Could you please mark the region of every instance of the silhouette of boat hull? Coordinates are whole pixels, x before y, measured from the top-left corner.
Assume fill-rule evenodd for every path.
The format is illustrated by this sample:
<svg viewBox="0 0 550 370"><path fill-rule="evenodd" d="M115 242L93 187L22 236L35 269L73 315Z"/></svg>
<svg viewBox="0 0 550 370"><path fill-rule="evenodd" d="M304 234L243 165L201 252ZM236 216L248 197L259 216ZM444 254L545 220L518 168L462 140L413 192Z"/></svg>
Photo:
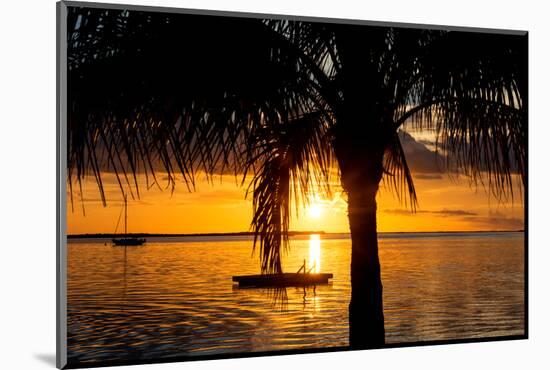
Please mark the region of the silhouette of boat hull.
<svg viewBox="0 0 550 370"><path fill-rule="evenodd" d="M132 238L128 237L126 238L122 237L124 238L113 238L112 241L115 246L139 246L144 244L146 240L142 238Z"/></svg>
<svg viewBox="0 0 550 370"><path fill-rule="evenodd" d="M283 273L281 274L246 275L244 276L233 276L232 281L238 283L240 287L275 287L298 286L303 286L323 284L327 284L329 279L333 278L333 273Z"/></svg>

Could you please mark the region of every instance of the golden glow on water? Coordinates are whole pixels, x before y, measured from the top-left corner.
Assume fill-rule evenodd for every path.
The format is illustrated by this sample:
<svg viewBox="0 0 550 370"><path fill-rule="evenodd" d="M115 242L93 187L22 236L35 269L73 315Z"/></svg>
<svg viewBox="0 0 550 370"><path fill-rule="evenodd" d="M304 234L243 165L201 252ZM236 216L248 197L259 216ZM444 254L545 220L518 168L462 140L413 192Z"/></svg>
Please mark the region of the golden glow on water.
<svg viewBox="0 0 550 370"><path fill-rule="evenodd" d="M316 234L311 234L309 241L309 250L308 269L310 272L317 273L321 272L321 242L320 235Z"/></svg>
<svg viewBox="0 0 550 370"><path fill-rule="evenodd" d="M347 233L291 237L289 253L283 257L284 272L296 272L304 262L317 271L335 274L331 284L305 288L297 287L278 292L261 289L240 289L232 283L231 276L259 273L259 258L251 258L252 239L248 237L149 238L145 246L124 248L114 247L102 240L69 241L67 270L68 356L70 360L88 362L103 360L157 359L165 357L239 353L256 351L293 350L348 345L351 242ZM519 335L524 333L524 241L522 233L487 233L433 234L383 234L378 237L384 289L386 343L394 343ZM286 298L284 305L275 301L274 296Z"/></svg>

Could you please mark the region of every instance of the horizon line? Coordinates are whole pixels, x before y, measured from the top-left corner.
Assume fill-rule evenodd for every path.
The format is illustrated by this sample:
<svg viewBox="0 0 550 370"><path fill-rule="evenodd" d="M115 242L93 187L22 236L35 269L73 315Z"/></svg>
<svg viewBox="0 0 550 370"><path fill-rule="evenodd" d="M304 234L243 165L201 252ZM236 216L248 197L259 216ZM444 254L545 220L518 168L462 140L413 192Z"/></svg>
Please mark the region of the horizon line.
<svg viewBox="0 0 550 370"><path fill-rule="evenodd" d="M92 233L66 234L67 238L84 237L91 237L95 236L102 237L111 237L123 235L134 236L166 237L205 236L253 236L255 232L245 231L239 232L216 232L194 233L165 233L143 232L139 232L123 234L107 233L100 232ZM440 233L497 233L520 232L525 232L525 229L518 229L514 230L467 230L445 231L389 231L377 232L377 234L399 234ZM326 232L322 230L305 230L307 231L294 230L287 233L296 235L319 234L327 235L342 234L352 234L348 231L342 232Z"/></svg>

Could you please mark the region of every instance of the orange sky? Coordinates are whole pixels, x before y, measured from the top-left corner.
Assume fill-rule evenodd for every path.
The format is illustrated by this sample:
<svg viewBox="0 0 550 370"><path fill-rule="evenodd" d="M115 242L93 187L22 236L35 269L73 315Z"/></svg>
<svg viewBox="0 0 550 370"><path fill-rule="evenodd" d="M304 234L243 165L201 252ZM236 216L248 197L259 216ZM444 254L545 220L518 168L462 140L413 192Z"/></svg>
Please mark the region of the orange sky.
<svg viewBox="0 0 550 370"><path fill-rule="evenodd" d="M441 156L435 152L435 135L434 131L418 130L408 127L406 133L400 131L400 140L413 176L419 203L417 213L413 214L401 203L389 189L382 188L378 195L378 231L383 232L445 231L514 230L524 229L523 195L519 186L514 189L515 199L499 203L482 188L471 187L467 178L463 175L450 177L443 168L445 164ZM156 187L147 190L145 176L139 176L141 199L129 199L129 233L201 233L249 231L252 217L252 204L251 195L245 200L246 187L239 187L234 176L228 175L222 177L218 176L213 185L200 177L196 184L196 192L190 193L184 183L179 181L172 195L170 189L161 190ZM103 178L108 203L106 208L102 205L95 180L92 176L83 181L84 203L80 199L80 193L75 190L73 211L69 200L67 208L67 225L69 234L92 233L113 233L122 208L122 194L114 174L106 173ZM346 200L335 178L334 194L330 199L317 197L313 209L301 207L298 216L293 212L290 226L290 230L310 230L330 232L349 232ZM518 176L514 175L514 184L519 184ZM163 174L157 174L157 179L163 179ZM82 208L83 204L86 212L85 217Z"/></svg>
<svg viewBox="0 0 550 370"><path fill-rule="evenodd" d="M505 230L523 229L523 206L520 195L514 201L500 204L487 196L483 189L472 189L463 177L452 181L446 174L434 179L415 178L415 182L419 203L417 214L411 214L394 196L390 191L381 190L378 197L378 229L382 232L415 231ZM195 233L248 231L252 214L252 199L244 199L246 189L236 186L234 177L225 175L221 182L219 176L213 185L203 180L198 180L196 192L190 194L183 183L178 183L172 196L169 190L162 191L154 188L147 191L145 186L141 187L141 199L129 200L129 232L168 233ZM74 212L69 200L67 210L68 234L93 233L114 233L122 204L122 196L113 174L106 174L104 179L108 201L107 208L101 204L95 181L91 177L84 182L84 204L79 199L79 193L75 193ZM313 211L304 208L297 217L293 214L291 230L322 230L326 232L349 232L345 200L338 190L331 199L318 199ZM83 215L82 204L87 215Z"/></svg>

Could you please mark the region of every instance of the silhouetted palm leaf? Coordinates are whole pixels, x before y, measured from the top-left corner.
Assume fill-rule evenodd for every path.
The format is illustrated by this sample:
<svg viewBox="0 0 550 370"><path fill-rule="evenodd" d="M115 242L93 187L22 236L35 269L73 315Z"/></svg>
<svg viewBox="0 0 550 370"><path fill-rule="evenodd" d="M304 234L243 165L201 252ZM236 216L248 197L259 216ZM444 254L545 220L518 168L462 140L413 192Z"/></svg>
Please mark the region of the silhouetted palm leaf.
<svg viewBox="0 0 550 370"><path fill-rule="evenodd" d="M525 185L527 115L526 104L526 46L524 38L517 36L451 32L442 35L428 45L425 51L418 59L415 81L397 110L396 127L409 120L418 128L435 129L443 152L456 168L465 173L475 182L488 182L488 187L498 199L512 191L512 170L517 171Z"/></svg>
<svg viewBox="0 0 550 370"><path fill-rule="evenodd" d="M415 210L418 202L411 172L408 166L405 154L403 150L402 145L396 132L386 150L384 167L387 175L383 178L383 182L391 187L400 200L404 201L406 205L410 205L412 211Z"/></svg>
<svg viewBox="0 0 550 370"><path fill-rule="evenodd" d="M330 194L330 178L334 163L333 156L327 134L328 125L321 113L315 112L298 117L288 122L279 122L278 127L271 125L260 131L257 140L260 144L261 160L249 162L249 167L255 166L254 177L250 184L253 194L254 216L252 222L252 227L255 233L254 246L258 241L263 271L274 272L282 272L280 253L288 244L288 234L292 200L296 205L309 202L309 194L313 192Z"/></svg>

